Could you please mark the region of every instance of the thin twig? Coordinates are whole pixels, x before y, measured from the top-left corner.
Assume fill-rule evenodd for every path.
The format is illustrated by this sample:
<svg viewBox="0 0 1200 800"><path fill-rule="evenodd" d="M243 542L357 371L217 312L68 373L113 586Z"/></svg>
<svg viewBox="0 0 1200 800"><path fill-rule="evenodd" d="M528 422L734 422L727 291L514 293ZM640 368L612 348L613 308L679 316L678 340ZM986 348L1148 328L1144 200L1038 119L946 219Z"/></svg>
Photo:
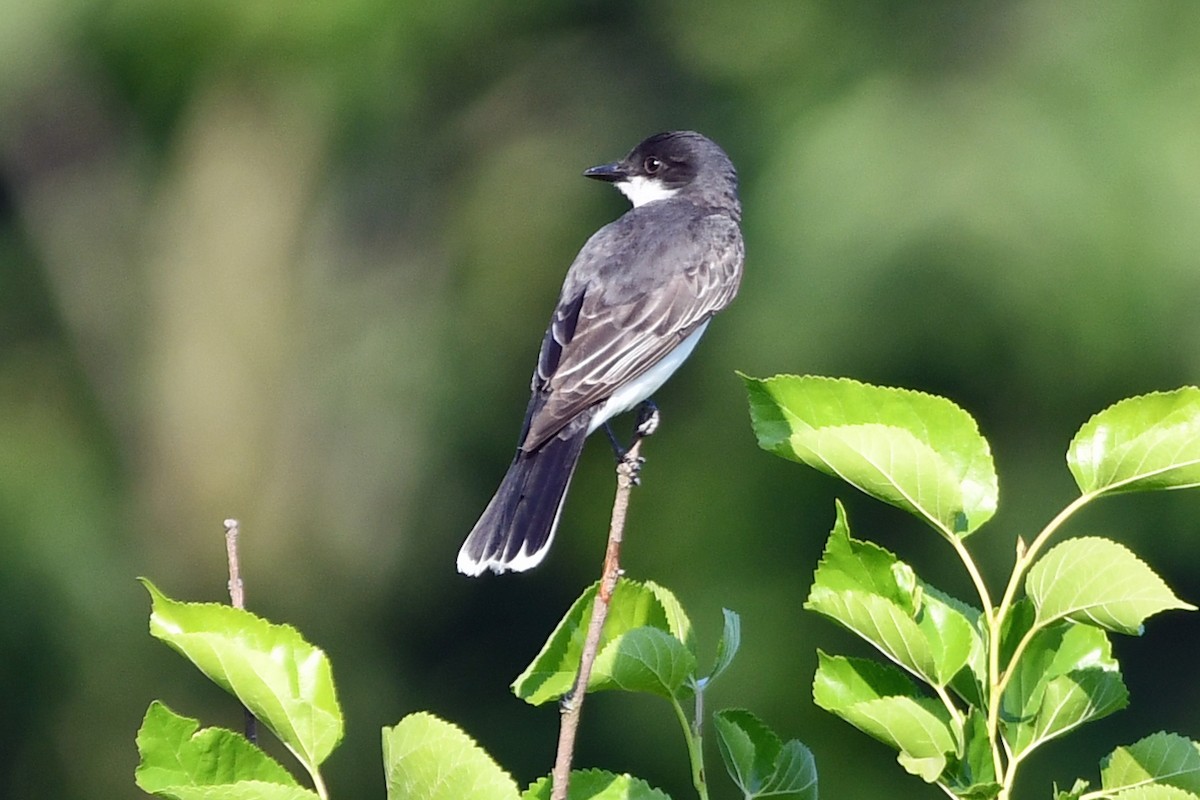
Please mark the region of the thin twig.
<svg viewBox="0 0 1200 800"><path fill-rule="evenodd" d="M579 671L571 693L562 703L558 747L553 771L551 800L566 800L575 742L588 682L598 650L602 631L613 593L621 573L619 557L631 490L636 483L642 460L639 455L643 437L652 433L657 424L657 410L651 410L655 420L641 423L633 443L617 464L617 484L602 575L594 601L590 623L581 656Z"/></svg>
<svg viewBox="0 0 1200 800"><path fill-rule="evenodd" d="M245 609L244 586L240 573L240 562L238 549L239 523L237 519L230 518L224 521L229 577L228 587L232 606L238 609ZM243 706L245 721L245 736L251 742L257 744L257 720L247 707Z"/></svg>

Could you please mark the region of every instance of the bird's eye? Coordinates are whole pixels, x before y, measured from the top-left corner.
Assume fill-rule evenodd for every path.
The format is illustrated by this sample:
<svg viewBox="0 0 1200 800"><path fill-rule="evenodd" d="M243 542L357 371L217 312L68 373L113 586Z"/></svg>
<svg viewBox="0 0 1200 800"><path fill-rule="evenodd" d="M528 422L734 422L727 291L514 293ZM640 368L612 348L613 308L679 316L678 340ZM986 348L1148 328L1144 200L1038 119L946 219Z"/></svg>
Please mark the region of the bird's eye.
<svg viewBox="0 0 1200 800"><path fill-rule="evenodd" d="M663 167L663 163L659 158L651 156L646 158L643 165L645 172L651 175L655 174Z"/></svg>

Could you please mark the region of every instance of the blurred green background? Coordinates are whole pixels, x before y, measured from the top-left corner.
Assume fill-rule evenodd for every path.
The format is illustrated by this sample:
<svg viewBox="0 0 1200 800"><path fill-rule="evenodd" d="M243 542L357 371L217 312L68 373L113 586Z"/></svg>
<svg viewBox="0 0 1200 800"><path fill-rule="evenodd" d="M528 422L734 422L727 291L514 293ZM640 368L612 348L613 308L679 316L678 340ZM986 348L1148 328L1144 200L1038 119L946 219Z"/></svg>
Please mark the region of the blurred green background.
<svg viewBox="0 0 1200 800"><path fill-rule="evenodd" d="M945 394L972 411L993 445L1001 482L1000 514L969 542L995 588L1008 570L1016 535L1029 536L1075 495L1062 454L1088 415L1127 395L1200 381L1200 5L1192 2L652 2L320 1L2 0L0 37L0 797L133 798L134 733L152 697L209 724L240 725L240 710L147 633L148 598L133 578L144 574L179 599L224 599L223 518L241 518L249 606L297 626L332 655L349 731L325 772L336 797L383 797L378 729L423 708L460 723L524 783L551 769L558 714L517 702L506 689L577 593L598 574L614 481L605 444L588 447L550 560L533 574L469 580L454 573L454 554L503 474L515 441L537 347L566 265L589 233L625 210L620 195L579 176L660 129L696 128L722 143L741 170L748 260L743 292L658 400L664 416L632 508L624 560L629 575L669 585L689 609L711 654L723 605L742 613L744 650L709 705L746 707L816 752L824 798L942 796L900 770L888 750L813 707L809 694L816 649L866 655L858 641L801 608L838 496L846 498L855 532L886 544L942 588L968 598L971 586L944 545L914 521L826 478L756 450L736 370L840 375ZM1117 641L1133 705L1034 757L1018 789L1027 797L1096 773L1098 758L1160 728L1200 738L1197 617L1176 612L1151 620L1146 639ZM609 695L588 702L577 763L633 772L681 798L691 796L682 741L662 700ZM1079 517L1070 531L1117 537L1154 565L1185 600L1200 601L1200 494L1105 500ZM713 797L734 796L717 769Z"/></svg>

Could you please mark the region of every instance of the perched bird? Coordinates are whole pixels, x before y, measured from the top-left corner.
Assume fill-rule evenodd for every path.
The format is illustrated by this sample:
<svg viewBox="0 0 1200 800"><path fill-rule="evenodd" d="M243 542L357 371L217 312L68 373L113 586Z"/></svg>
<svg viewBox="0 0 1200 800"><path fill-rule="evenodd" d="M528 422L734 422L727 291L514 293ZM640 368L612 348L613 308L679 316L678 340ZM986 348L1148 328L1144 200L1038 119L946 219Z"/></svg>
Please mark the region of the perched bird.
<svg viewBox="0 0 1200 800"><path fill-rule="evenodd" d="M633 208L592 235L569 268L552 319L543 339L516 454L498 490L458 552L457 569L464 574L528 570L542 561L551 545L568 488L586 437L613 417L646 401L690 355L713 315L731 303L741 282L744 254L736 170L720 146L696 132L684 131L656 134L639 143L623 160L587 169L583 176L612 183L632 202Z"/></svg>

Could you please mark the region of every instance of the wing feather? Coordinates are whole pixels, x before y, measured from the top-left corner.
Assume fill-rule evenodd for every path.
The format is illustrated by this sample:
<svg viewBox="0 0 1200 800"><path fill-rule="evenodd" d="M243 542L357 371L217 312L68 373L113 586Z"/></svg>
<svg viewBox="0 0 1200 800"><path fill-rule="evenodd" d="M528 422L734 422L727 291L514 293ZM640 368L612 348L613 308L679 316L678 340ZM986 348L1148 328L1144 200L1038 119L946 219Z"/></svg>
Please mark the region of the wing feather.
<svg viewBox="0 0 1200 800"><path fill-rule="evenodd" d="M589 239L571 266L540 353L521 449L536 449L577 415L609 397L616 389L644 373L734 298L740 285L744 248L737 222L729 215L702 208L685 201L667 201L633 209Z"/></svg>

